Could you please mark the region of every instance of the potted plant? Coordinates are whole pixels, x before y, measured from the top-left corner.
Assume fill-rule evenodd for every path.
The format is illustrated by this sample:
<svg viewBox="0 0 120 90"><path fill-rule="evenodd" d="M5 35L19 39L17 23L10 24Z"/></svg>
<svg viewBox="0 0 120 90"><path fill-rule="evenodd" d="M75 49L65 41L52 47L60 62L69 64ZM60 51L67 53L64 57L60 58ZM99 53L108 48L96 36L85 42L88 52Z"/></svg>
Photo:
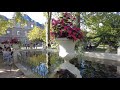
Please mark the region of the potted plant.
<svg viewBox="0 0 120 90"><path fill-rule="evenodd" d="M61 14L63 15L60 17L56 20L57 19L52 19L52 28L53 28L51 32L51 36L55 37L56 41L58 41L59 45L59 56L63 57L64 59L68 60L72 59L75 55L75 49L74 51L75 45L75 44L78 40L82 40L83 36L83 34L80 28L77 28L75 24L73 22L77 19L71 14L66 12Z"/></svg>

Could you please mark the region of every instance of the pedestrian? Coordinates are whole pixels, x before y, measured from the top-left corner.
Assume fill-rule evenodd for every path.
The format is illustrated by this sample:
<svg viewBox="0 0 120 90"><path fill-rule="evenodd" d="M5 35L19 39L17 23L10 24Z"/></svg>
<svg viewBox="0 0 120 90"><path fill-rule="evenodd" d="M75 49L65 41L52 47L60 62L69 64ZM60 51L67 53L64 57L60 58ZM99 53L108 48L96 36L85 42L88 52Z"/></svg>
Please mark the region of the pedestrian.
<svg viewBox="0 0 120 90"><path fill-rule="evenodd" d="M6 49L6 45L4 43L4 49Z"/></svg>
<svg viewBox="0 0 120 90"><path fill-rule="evenodd" d="M30 44L27 44L28 50L30 48Z"/></svg>
<svg viewBox="0 0 120 90"><path fill-rule="evenodd" d="M27 44L25 44L26 50L27 48Z"/></svg>
<svg viewBox="0 0 120 90"><path fill-rule="evenodd" d="M33 45L33 46L35 50L35 42Z"/></svg>

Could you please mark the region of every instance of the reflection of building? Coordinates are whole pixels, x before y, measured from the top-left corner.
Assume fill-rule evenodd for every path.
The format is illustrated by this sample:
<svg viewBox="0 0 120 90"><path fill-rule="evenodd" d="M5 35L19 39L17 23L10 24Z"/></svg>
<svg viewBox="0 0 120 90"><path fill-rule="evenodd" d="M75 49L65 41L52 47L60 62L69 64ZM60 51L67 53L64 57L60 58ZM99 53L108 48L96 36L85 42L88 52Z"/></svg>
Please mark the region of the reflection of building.
<svg viewBox="0 0 120 90"><path fill-rule="evenodd" d="M8 41L12 39L12 38L16 38L20 41L22 41L22 43L29 43L29 41L27 37L27 33L34 27L32 26L36 26L35 25L41 28L44 28L44 25L40 24L37 22L36 22L29 17L28 15L24 14L23 18L28 21L26 25L22 28L20 23L15 23L14 21L14 27L12 28L8 28L8 31L7 29L6 34L1 36L0 39L0 43L6 41L7 40ZM10 20L6 17L1 15L0 16L4 17L4 20ZM12 18L11 20L13 20Z"/></svg>

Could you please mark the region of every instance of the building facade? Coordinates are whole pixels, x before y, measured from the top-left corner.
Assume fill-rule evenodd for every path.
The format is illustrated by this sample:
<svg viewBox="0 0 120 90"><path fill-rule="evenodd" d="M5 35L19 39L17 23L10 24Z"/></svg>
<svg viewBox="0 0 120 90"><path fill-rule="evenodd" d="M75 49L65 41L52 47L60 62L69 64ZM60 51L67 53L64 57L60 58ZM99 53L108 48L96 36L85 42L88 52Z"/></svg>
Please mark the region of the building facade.
<svg viewBox="0 0 120 90"><path fill-rule="evenodd" d="M34 26L35 25L43 29L44 27L44 25L40 24L37 22L36 22L29 17L29 16L25 14L23 18L26 20L27 20L27 24L23 27L22 28L20 23L14 23L14 27L13 28L9 28L6 30L6 34L1 36L0 37L0 43L4 42L5 41L10 41L12 39L16 38L24 44L26 44L30 43L30 42L27 37L27 33L31 30L32 30L32 29Z"/></svg>

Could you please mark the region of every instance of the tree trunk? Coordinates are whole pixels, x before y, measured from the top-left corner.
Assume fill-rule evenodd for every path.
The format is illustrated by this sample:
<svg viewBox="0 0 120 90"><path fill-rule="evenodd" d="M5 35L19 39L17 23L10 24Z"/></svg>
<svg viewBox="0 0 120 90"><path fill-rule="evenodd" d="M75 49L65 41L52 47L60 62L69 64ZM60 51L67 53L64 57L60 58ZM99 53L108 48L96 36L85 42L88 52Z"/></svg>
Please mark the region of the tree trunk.
<svg viewBox="0 0 120 90"><path fill-rule="evenodd" d="M49 47L50 35L50 24L52 13L53 12L47 12L48 14L48 19L46 31L46 47L48 48Z"/></svg>
<svg viewBox="0 0 120 90"><path fill-rule="evenodd" d="M76 25L79 29L80 27L80 12L76 12Z"/></svg>
<svg viewBox="0 0 120 90"><path fill-rule="evenodd" d="M47 52L46 55L46 64L49 70L50 65L51 67L50 56L50 52Z"/></svg>

